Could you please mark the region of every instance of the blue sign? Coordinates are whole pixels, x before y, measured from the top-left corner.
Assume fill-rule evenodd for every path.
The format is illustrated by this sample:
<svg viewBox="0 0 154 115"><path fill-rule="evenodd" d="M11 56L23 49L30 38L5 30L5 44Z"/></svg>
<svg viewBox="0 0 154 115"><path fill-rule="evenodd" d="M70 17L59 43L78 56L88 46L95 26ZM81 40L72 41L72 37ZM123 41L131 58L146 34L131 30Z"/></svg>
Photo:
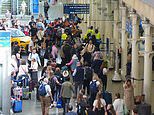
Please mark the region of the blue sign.
<svg viewBox="0 0 154 115"><path fill-rule="evenodd" d="M2 31L0 31L0 32L0 47L10 47L11 46L10 39L10 35L11 37L10 32Z"/></svg>
<svg viewBox="0 0 154 115"><path fill-rule="evenodd" d="M64 4L63 6L64 10L64 14L89 14L90 5L88 4Z"/></svg>
<svg viewBox="0 0 154 115"><path fill-rule="evenodd" d="M34 14L38 14L39 12L39 0L33 0L33 12Z"/></svg>
<svg viewBox="0 0 154 115"><path fill-rule="evenodd" d="M131 20L127 20L126 23L126 30L131 36L132 34L132 24Z"/></svg>

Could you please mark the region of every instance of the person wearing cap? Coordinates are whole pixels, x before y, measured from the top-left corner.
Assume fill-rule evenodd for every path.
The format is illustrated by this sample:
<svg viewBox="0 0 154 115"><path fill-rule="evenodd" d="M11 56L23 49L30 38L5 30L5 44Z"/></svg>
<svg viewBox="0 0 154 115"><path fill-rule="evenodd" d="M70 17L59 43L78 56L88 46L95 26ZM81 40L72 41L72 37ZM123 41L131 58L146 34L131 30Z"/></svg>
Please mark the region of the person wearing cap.
<svg viewBox="0 0 154 115"><path fill-rule="evenodd" d="M63 115L65 115L67 107L70 101L71 96L72 98L72 93L74 92L72 83L70 81L70 77L69 76L64 79L66 80L63 84L62 82L61 93L60 97L62 97L63 103Z"/></svg>
<svg viewBox="0 0 154 115"><path fill-rule="evenodd" d="M49 109L51 102L53 99L50 86L48 84L48 78L44 78L43 83L45 85L45 89L47 93L45 96L40 96L41 106L42 111L42 115L49 115Z"/></svg>

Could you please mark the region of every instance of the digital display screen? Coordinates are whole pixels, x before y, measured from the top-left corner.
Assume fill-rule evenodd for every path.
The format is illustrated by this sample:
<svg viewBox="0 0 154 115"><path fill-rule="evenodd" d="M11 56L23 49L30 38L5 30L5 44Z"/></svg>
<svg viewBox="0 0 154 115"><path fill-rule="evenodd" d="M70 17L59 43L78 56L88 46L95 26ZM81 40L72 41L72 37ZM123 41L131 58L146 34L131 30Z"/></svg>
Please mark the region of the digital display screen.
<svg viewBox="0 0 154 115"><path fill-rule="evenodd" d="M64 4L63 6L64 10L64 14L89 14L90 10L89 12L90 6L90 4Z"/></svg>

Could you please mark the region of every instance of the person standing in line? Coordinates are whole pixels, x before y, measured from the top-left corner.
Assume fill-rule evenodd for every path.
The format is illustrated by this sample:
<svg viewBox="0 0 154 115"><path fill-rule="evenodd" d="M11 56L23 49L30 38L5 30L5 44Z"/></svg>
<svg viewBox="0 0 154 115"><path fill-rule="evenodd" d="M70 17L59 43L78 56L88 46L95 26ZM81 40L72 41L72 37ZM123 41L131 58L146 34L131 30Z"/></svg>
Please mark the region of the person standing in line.
<svg viewBox="0 0 154 115"><path fill-rule="evenodd" d="M52 51L51 52L53 60L57 60L56 59L58 56L58 50L54 42L52 44Z"/></svg>
<svg viewBox="0 0 154 115"><path fill-rule="evenodd" d="M32 53L29 54L28 59L30 61L32 61L33 58L37 61L35 62L39 62L38 63L41 67L41 62L39 56L36 52L36 48L33 48Z"/></svg>
<svg viewBox="0 0 154 115"><path fill-rule="evenodd" d="M115 99L113 103L113 106L115 110L117 115L123 115L124 113L124 105L125 107L124 100L122 99L120 99L120 94L118 93L115 94Z"/></svg>
<svg viewBox="0 0 154 115"><path fill-rule="evenodd" d="M98 76L95 74L93 74L93 77L91 82L90 83L90 101L89 99L90 103L91 107L92 106L97 94L100 90L101 86L101 82L99 80Z"/></svg>
<svg viewBox="0 0 154 115"><path fill-rule="evenodd" d="M107 87L107 76L108 72L107 65L107 61L103 61L102 63L103 63L101 66L101 70L102 70L99 75L99 76L101 79L103 83L103 90L106 91Z"/></svg>
<svg viewBox="0 0 154 115"><path fill-rule="evenodd" d="M93 107L93 111L95 111L96 115L105 115L107 112L106 107L106 103L104 99L102 97L102 93L100 92L98 92L96 96L96 99L94 100Z"/></svg>
<svg viewBox="0 0 154 115"><path fill-rule="evenodd" d="M49 83L54 100L52 101L54 101L53 104L57 103L56 102L56 99L54 97L57 97L55 96L56 92L57 88L56 90L57 86L56 88L57 85L61 85L58 80L56 76L55 76L51 66L47 67L47 76L49 80ZM51 106L53 106L52 104Z"/></svg>
<svg viewBox="0 0 154 115"><path fill-rule="evenodd" d="M134 89L130 79L128 79L124 84L123 86L124 90L124 101L129 112L131 112L132 109L133 111L134 101Z"/></svg>
<svg viewBox="0 0 154 115"><path fill-rule="evenodd" d="M66 64L66 65L71 67L71 72L74 72L77 67L77 63L79 62L78 58L76 54L75 53L72 57L72 58L69 63Z"/></svg>
<svg viewBox="0 0 154 115"><path fill-rule="evenodd" d="M66 110L68 105L69 105L70 99L72 97L72 93L74 92L72 83L70 81L70 77L69 76L65 78L66 81L62 84L61 91L61 96L59 97L62 97L63 105L63 115L66 115L64 114L68 111Z"/></svg>
<svg viewBox="0 0 154 115"><path fill-rule="evenodd" d="M24 79L22 83L21 82L21 86L23 86L25 82L25 80L29 80L27 79L29 78L28 73L28 65L27 67L26 62L23 58L21 61L21 63L19 67L19 71L17 77L18 75L18 80L20 80ZM26 84L25 84L26 86L28 82L26 81Z"/></svg>
<svg viewBox="0 0 154 115"><path fill-rule="evenodd" d="M47 19L48 16L48 11L50 7L47 0L44 2L44 14Z"/></svg>
<svg viewBox="0 0 154 115"><path fill-rule="evenodd" d="M35 59L34 57L31 62L31 65L29 69L31 70L30 75L31 73L31 79L33 83L33 87L34 86L32 89L33 91L34 89L34 87L36 87L38 80L38 64Z"/></svg>
<svg viewBox="0 0 154 115"><path fill-rule="evenodd" d="M17 65L17 60L15 55L12 55L11 58L11 69L13 73L13 77L15 80L18 73L18 69L19 69Z"/></svg>
<svg viewBox="0 0 154 115"><path fill-rule="evenodd" d="M115 111L114 108L112 104L108 104L107 109L107 115L120 115L115 113L117 112Z"/></svg>
<svg viewBox="0 0 154 115"><path fill-rule="evenodd" d="M43 83L45 85L45 89L47 94L44 96L40 96L41 106L42 111L42 115L49 115L49 109L51 102L53 99L50 86L48 84L48 78L44 78Z"/></svg>
<svg viewBox="0 0 154 115"><path fill-rule="evenodd" d="M78 94L78 89L79 87L79 92L82 88L84 77L84 69L79 61L78 63L77 61L77 66L73 73L73 83L74 81L75 91L74 98L76 98Z"/></svg>

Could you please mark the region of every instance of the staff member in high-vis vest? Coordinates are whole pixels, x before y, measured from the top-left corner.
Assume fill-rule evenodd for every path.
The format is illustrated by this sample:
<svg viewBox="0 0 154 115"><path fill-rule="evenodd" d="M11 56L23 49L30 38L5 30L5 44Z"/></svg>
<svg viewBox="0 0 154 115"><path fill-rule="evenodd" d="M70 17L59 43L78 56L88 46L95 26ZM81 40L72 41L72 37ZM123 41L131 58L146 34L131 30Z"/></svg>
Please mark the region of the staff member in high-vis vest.
<svg viewBox="0 0 154 115"><path fill-rule="evenodd" d="M84 36L84 41L87 43L89 41L89 37L93 35L95 35L95 31L93 30L93 26L90 26L87 31L85 35Z"/></svg>
<svg viewBox="0 0 154 115"><path fill-rule="evenodd" d="M99 29L95 29L95 35L97 43L98 48L101 42L101 36L99 31L97 30Z"/></svg>
<svg viewBox="0 0 154 115"><path fill-rule="evenodd" d="M63 32L61 36L61 44L62 46L63 42L67 40L68 36L66 32Z"/></svg>

